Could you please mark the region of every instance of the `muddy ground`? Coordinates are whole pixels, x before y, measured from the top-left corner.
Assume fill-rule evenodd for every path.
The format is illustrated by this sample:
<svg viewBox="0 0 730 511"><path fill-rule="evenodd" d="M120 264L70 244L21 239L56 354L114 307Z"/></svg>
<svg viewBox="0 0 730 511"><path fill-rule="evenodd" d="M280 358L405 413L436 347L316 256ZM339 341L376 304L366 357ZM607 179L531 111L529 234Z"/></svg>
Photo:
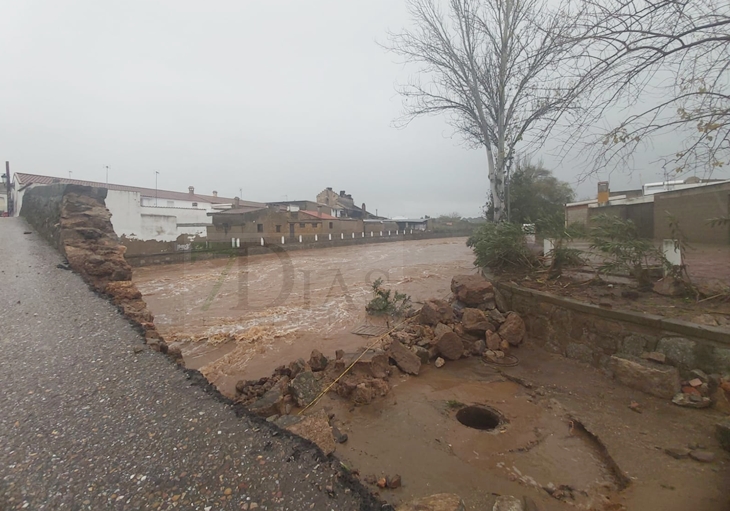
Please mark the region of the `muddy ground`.
<svg viewBox="0 0 730 511"><path fill-rule="evenodd" d="M373 322L365 315L365 306L372 297L371 282L380 277L390 286L410 295L416 308L423 299L449 296L451 278L456 274L474 272L472 251L465 245L465 237L429 240L399 242L321 250L294 251L289 253L205 261L134 269L134 280L155 317L155 325L168 343L180 341L186 367L199 370L227 396L235 397L235 383L241 379L254 379L269 375L276 366L300 357L308 358L313 348L332 355L337 348L349 351L367 344L369 339L350 333L355 327Z"/></svg>
<svg viewBox="0 0 730 511"><path fill-rule="evenodd" d="M426 364L417 378L393 371L390 394L359 408L333 394L328 394L306 414L324 410L333 414L340 430L348 435L348 442L337 445L336 456L362 478L401 475L403 486L394 490L372 488L393 504L445 491L461 495L471 510L490 509L497 495L529 496L541 510L596 509L724 511L730 509L730 462L713 437L713 425L722 416L714 410L684 409L617 384L596 369L525 346L514 351L520 362L515 368L494 368L477 357L448 363L441 369ZM277 366L319 350L331 357L337 349L352 351L371 340L351 333L354 328L368 322L363 308L371 296L370 281L382 276L390 285L411 295L416 303L432 297L447 298L453 274L474 272L471 253L460 239L396 243L237 259L135 269L134 279L156 317L155 324L166 339L180 344L186 366L199 369L224 392L233 396L236 380L267 376ZM504 419L493 431L476 430L460 423L455 416L465 404L493 407ZM716 454L712 463L669 457L665 448L700 447ZM641 414L628 408L633 401L639 403Z"/></svg>
<svg viewBox="0 0 730 511"><path fill-rule="evenodd" d="M642 511L722 511L730 509L730 460L713 437L713 425L722 415L714 410L687 410L622 386L587 365L524 346L514 352L520 360L518 367L498 369L474 358L448 363L441 369L425 365L419 377L399 376L392 378L393 390L383 399L365 407L353 407L336 397L326 397L317 406L335 414L350 439L337 447L336 455L363 476L401 474L404 487L394 490L381 490L382 496L394 503L437 492L452 492L461 495L471 510L489 509L496 495L530 496L544 510L579 509L623 509ZM507 422L492 432L467 428L455 419L460 405L483 404L502 412ZM690 459L674 460L663 449L691 445L702 446L718 455L716 461L707 465ZM572 488L559 500L544 490L550 486ZM628 406L633 400L640 404L642 413L633 412Z"/></svg>

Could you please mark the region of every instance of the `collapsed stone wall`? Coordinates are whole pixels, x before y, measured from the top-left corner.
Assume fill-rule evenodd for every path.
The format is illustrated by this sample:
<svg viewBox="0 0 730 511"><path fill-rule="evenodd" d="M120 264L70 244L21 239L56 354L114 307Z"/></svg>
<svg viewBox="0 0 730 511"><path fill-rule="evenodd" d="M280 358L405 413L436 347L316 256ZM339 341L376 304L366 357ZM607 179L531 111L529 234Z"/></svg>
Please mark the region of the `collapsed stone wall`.
<svg viewBox="0 0 730 511"><path fill-rule="evenodd" d="M146 340L153 348L165 351L167 347L154 326L153 317L136 286L132 282L132 270L124 256L126 248L120 244L111 224L111 214L105 204L107 189L73 185L51 185L32 188L26 191L20 214L67 259L69 268L79 274L92 289L106 296L137 326L143 331Z"/></svg>

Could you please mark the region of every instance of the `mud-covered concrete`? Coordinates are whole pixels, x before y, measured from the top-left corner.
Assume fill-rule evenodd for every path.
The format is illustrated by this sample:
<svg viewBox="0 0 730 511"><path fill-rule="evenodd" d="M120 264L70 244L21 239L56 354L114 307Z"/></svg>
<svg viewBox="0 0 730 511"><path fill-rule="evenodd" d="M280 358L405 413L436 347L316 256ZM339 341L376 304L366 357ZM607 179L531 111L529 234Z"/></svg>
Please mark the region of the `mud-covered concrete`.
<svg viewBox="0 0 730 511"><path fill-rule="evenodd" d="M176 367L169 359L146 348L140 335L112 304L96 295L77 275L60 267L61 257L31 229L22 218L0 219L0 349L0 460L0 509L121 509L262 509L274 510L328 509L347 510L382 508L359 484L338 477L337 461L325 459L315 447L231 406L197 377Z"/></svg>

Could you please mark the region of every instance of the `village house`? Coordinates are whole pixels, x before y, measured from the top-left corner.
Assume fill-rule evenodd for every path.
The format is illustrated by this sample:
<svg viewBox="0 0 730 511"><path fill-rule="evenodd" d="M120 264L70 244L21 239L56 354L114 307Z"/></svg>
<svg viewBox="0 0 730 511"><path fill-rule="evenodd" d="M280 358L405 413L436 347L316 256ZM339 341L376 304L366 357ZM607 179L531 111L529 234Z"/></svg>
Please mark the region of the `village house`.
<svg viewBox="0 0 730 511"><path fill-rule="evenodd" d="M323 240L351 238L363 235L363 222L358 219L340 218L318 211L299 210L289 211L283 206L269 206L269 207L252 210L241 208L235 208L225 211L210 213L213 224L207 227L207 242L232 243L238 246L244 244L274 243L299 242L310 242Z"/></svg>
<svg viewBox="0 0 730 511"><path fill-rule="evenodd" d="M209 212L225 210L235 206L240 210L253 210L264 208L266 204L219 196L215 190L209 195L196 193L194 187L190 186L187 192L182 192L97 182L24 173L15 173L13 177L12 196L14 207L13 215L17 216L21 212L24 194L29 188L54 184L73 184L107 189L106 205L112 215L111 221L116 234L131 239L144 240L173 241L182 236L206 236L207 228L212 222Z"/></svg>
<svg viewBox="0 0 730 511"><path fill-rule="evenodd" d="M714 218L727 217L730 213L730 180L703 180L693 177L683 181L673 181L645 184L641 190L611 193L606 182L599 183L599 191L596 199L566 204L565 209L565 217L566 225L577 223L588 225L598 215L605 214L617 216L625 220L630 220L636 225L639 236L658 240L671 238L670 216L677 220L682 231L692 243L718 244L725 245L730 244L730 228L721 226L713 226L710 221Z"/></svg>

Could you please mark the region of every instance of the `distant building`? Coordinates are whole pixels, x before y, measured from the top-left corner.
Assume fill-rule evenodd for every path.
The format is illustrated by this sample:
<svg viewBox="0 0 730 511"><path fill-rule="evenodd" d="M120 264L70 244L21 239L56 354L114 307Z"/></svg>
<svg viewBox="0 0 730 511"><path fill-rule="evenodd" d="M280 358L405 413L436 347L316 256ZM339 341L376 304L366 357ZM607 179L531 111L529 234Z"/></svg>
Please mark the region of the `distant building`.
<svg viewBox="0 0 730 511"><path fill-rule="evenodd" d="M7 216L9 210L8 193L8 187L7 178L6 174L2 174L2 179L0 182L0 216Z"/></svg>
<svg viewBox="0 0 730 511"><path fill-rule="evenodd" d="M340 218L355 218L366 219L370 217L365 208L365 203L360 207L355 205L351 194L348 194L343 190L338 193L334 192L332 187L328 187L317 195L316 202L332 208L333 212L333 216Z"/></svg>
<svg viewBox="0 0 730 511"><path fill-rule="evenodd" d="M290 212L278 205L254 210L243 208L233 208L225 211L208 213L213 223L207 227L207 240L211 242L230 242L248 244L260 244L262 239L267 243L281 243L281 239L298 242L300 235L303 242L333 239L356 236L361 238L363 231L363 221L358 219L340 218L318 211L299 210Z"/></svg>
<svg viewBox="0 0 730 511"><path fill-rule="evenodd" d="M13 191L14 215L18 215L22 207L24 193L28 188L53 184L72 184L108 189L106 204L112 215L111 221L117 236L143 240L174 241L181 235L196 236L206 236L206 227L211 224L209 212L231 208L237 204L238 208L250 210L265 208L266 204L230 198L221 197L214 191L211 196L195 193L194 187L190 186L187 193L131 186L21 173L14 173Z"/></svg>
<svg viewBox="0 0 730 511"><path fill-rule="evenodd" d="M625 220L630 220L636 225L639 236L645 238L662 239L671 238L670 215L678 220L679 227L692 243L730 244L730 230L726 227L711 227L709 219L730 216L730 180L702 180L694 177L683 181L669 181L661 183L649 183L639 191L609 193L608 201L602 204L596 199L566 204L565 209L566 224L580 223L590 225L591 219L598 215L604 214L616 216Z"/></svg>

